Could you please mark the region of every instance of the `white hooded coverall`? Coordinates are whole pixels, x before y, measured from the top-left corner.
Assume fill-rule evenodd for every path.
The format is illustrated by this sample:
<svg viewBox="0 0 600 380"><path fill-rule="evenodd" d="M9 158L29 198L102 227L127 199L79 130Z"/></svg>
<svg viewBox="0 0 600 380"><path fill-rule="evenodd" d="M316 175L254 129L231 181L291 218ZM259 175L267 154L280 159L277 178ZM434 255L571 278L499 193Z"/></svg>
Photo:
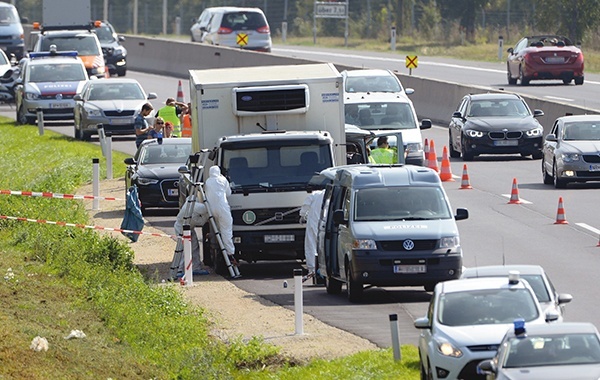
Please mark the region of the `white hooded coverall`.
<svg viewBox="0 0 600 380"><path fill-rule="evenodd" d="M201 260L199 252L199 243L195 228L203 226L208 220L209 216L205 206L200 201L196 200L193 205L192 215L188 222L191 228L192 250L192 270L194 271L201 270ZM188 196L184 205L180 210L175 221L174 228L176 236L183 236L183 227L185 210L187 209L191 196ZM184 255L181 255L181 260L179 266L179 272L184 272Z"/></svg>
<svg viewBox="0 0 600 380"><path fill-rule="evenodd" d="M309 273L315 273L315 260L317 253L317 240L318 226L323 200L324 190L317 190L309 193L300 209L300 216L306 220L306 228L304 245L306 265Z"/></svg>
<svg viewBox="0 0 600 380"><path fill-rule="evenodd" d="M233 236L232 232L233 220L228 202L227 197L231 195L231 190L230 185L226 178L222 175L219 166L212 166L209 170L209 178L205 181L204 188L208 204L219 230L226 251L229 256L234 255L235 249L233 242Z"/></svg>

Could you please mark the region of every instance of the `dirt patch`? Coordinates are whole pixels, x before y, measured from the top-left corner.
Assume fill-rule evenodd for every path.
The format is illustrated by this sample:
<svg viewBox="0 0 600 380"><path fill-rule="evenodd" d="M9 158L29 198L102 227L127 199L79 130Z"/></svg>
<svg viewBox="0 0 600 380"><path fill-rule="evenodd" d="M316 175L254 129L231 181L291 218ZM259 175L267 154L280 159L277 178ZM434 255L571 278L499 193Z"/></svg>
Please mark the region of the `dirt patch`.
<svg viewBox="0 0 600 380"><path fill-rule="evenodd" d="M361 351L377 349L376 345L362 338L328 325L309 315L305 314L303 318L304 335L295 335L295 313L259 296L243 291L221 276L212 273L208 275L196 276L192 287L177 286L188 301L205 309L213 326L212 333L221 339L261 337L266 341L281 348L282 353L296 362L303 362L315 358L330 359L349 355ZM136 243L129 243L135 254L135 262L144 273L161 283L168 278L175 245L175 241L167 237L141 235ZM117 201L99 201L100 210L93 210L93 204L91 200L84 201L94 225L115 228L119 228L124 215L125 199ZM124 198L125 187L123 178L101 181L100 196ZM92 195L92 183L79 189L78 194L85 195ZM164 233L147 224L142 231L152 233ZM105 231L124 240L131 241L119 233Z"/></svg>

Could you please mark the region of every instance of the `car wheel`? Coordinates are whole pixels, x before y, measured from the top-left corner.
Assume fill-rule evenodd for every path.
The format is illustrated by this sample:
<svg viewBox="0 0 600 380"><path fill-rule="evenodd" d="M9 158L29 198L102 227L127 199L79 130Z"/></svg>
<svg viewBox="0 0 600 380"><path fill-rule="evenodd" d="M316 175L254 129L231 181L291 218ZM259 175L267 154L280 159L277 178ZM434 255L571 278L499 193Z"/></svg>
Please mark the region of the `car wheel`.
<svg viewBox="0 0 600 380"><path fill-rule="evenodd" d="M121 69L123 70L117 70L117 76L122 77L126 75L126 69Z"/></svg>
<svg viewBox="0 0 600 380"><path fill-rule="evenodd" d="M26 116L23 106L20 106L17 112L17 121L22 125L30 124L31 125L35 124L35 118L30 117Z"/></svg>
<svg viewBox="0 0 600 380"><path fill-rule="evenodd" d="M427 368L426 379L429 380L434 380L433 373L432 369L430 364L428 364Z"/></svg>
<svg viewBox="0 0 600 380"><path fill-rule="evenodd" d="M474 155L472 152L468 151L465 144L463 144L465 143L461 144L461 149L462 159L465 161L472 161L474 157ZM464 135L463 137L463 143L465 140Z"/></svg>
<svg viewBox="0 0 600 380"><path fill-rule="evenodd" d="M567 181L564 180L559 177L558 173L558 169L556 163L557 162L554 162L553 167L553 171L554 187L557 188L563 189L567 187Z"/></svg>
<svg viewBox="0 0 600 380"><path fill-rule="evenodd" d="M520 84L523 86L527 86L529 83L529 78L525 77L522 71L522 69L523 68L519 67L519 76Z"/></svg>
<svg viewBox="0 0 600 380"><path fill-rule="evenodd" d="M582 76L580 77L575 77L575 84L578 85L582 85L584 82L584 77Z"/></svg>
<svg viewBox="0 0 600 380"><path fill-rule="evenodd" d="M358 302L362 299L363 289L363 285L361 281L357 281L353 276L353 272L351 264L346 267L347 274L346 272L346 282L347 296L349 301L354 303Z"/></svg>
<svg viewBox="0 0 600 380"><path fill-rule="evenodd" d="M540 150L536 151L535 150L532 154L532 158L535 160L542 159L543 157L543 152Z"/></svg>
<svg viewBox="0 0 600 380"><path fill-rule="evenodd" d="M460 152L455 150L453 145L451 132L450 134L449 132L449 144L448 142L449 150L449 154L451 158L459 158L461 154L460 153Z"/></svg>
<svg viewBox="0 0 600 380"><path fill-rule="evenodd" d="M328 294L331 294L336 295L341 293L342 287L342 282L334 278L330 275L328 274L326 277L325 282L326 290Z"/></svg>
<svg viewBox="0 0 600 380"><path fill-rule="evenodd" d="M549 185L553 184L554 180L552 176L551 174L550 176L546 170L545 160L543 158L542 160L542 170L543 182L544 184Z"/></svg>
<svg viewBox="0 0 600 380"><path fill-rule="evenodd" d="M507 74L508 84L511 85L516 85L517 83L517 78L512 78L512 76L510 72L507 67Z"/></svg>
<svg viewBox="0 0 600 380"><path fill-rule="evenodd" d="M84 131L81 131L80 134L81 141L90 141L91 139L92 134Z"/></svg>
<svg viewBox="0 0 600 380"><path fill-rule="evenodd" d="M563 84L567 85L571 83L572 79L570 78L564 78L563 79L562 78Z"/></svg>
<svg viewBox="0 0 600 380"><path fill-rule="evenodd" d="M81 138L81 134L80 129L77 128L77 126L74 126L74 138L78 140L82 139Z"/></svg>

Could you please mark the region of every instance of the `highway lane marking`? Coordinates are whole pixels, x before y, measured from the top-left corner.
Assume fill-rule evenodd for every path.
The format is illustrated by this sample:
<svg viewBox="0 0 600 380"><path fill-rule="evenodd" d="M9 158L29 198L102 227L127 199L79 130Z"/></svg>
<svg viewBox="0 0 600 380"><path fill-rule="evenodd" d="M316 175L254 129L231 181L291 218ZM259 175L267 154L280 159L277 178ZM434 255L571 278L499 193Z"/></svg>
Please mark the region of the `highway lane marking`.
<svg viewBox="0 0 600 380"><path fill-rule="evenodd" d="M519 198L519 199L522 205L523 204L532 204L532 202L525 200L521 198ZM503 196L510 199L511 198L511 194L500 194Z"/></svg>
<svg viewBox="0 0 600 380"><path fill-rule="evenodd" d="M600 230L597 229L593 227L588 225L585 223L575 223L576 225L588 230L596 234L600 235Z"/></svg>
<svg viewBox="0 0 600 380"><path fill-rule="evenodd" d="M558 100L570 102L576 101L574 99L566 98L557 97L553 96L544 96L544 98L546 98L554 100Z"/></svg>

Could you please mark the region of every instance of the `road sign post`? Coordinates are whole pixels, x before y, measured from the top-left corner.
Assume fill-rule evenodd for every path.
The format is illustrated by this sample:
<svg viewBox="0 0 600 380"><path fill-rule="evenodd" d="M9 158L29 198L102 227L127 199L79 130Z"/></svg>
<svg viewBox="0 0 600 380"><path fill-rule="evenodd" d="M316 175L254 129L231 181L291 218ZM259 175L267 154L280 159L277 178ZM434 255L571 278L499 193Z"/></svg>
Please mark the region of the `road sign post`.
<svg viewBox="0 0 600 380"><path fill-rule="evenodd" d="M344 33L345 45L347 48L349 31L348 30L348 12L349 0L343 1L331 1L327 2L321 1L315 1L314 5L313 30L313 43L316 44L317 26L317 18L332 18L345 19L345 31Z"/></svg>

